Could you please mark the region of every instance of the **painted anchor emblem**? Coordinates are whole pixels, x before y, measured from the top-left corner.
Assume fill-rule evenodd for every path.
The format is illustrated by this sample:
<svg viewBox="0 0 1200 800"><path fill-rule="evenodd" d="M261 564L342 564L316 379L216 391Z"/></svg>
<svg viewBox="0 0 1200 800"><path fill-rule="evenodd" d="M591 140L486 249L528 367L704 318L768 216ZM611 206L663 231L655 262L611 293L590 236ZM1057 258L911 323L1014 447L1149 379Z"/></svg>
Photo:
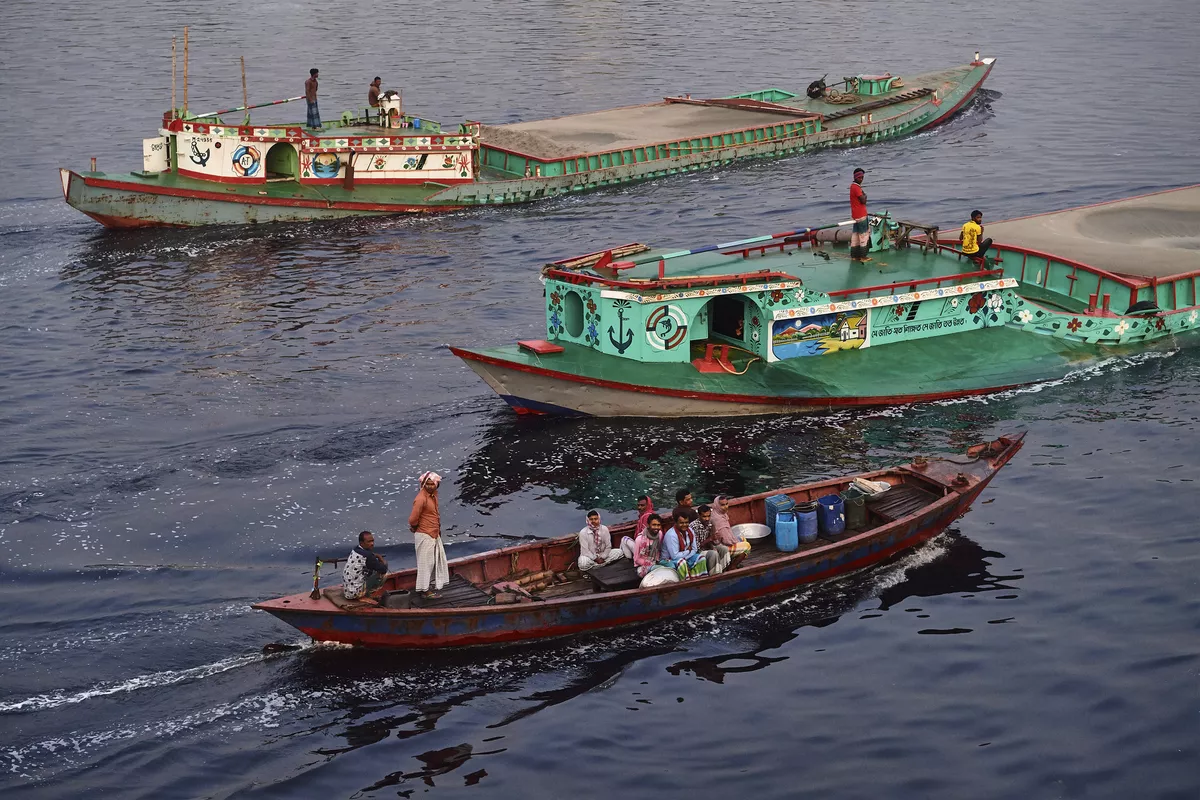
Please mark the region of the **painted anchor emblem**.
<svg viewBox="0 0 1200 800"><path fill-rule="evenodd" d="M614 336L614 329L611 325L608 329L608 333L611 344L616 349L619 354L622 354L629 348L633 341L634 333L632 329L626 331L624 324L625 320L624 313L625 309L629 307L628 301L616 301L613 305L617 308L618 320L618 332Z"/></svg>
<svg viewBox="0 0 1200 800"><path fill-rule="evenodd" d="M202 153L201 153L195 140L191 140L191 153L190 158L192 162L202 167L206 166L211 154L211 149L207 149Z"/></svg>

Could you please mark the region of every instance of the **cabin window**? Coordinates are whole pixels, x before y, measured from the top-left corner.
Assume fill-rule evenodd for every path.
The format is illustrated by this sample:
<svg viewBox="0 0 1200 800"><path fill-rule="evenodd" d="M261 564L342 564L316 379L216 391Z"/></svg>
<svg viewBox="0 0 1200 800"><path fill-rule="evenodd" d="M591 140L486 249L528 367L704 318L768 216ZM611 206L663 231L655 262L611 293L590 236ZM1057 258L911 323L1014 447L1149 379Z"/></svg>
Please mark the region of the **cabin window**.
<svg viewBox="0 0 1200 800"><path fill-rule="evenodd" d="M721 296L713 299L711 307L712 311L710 326L713 333L739 340L745 341L745 318L744 301L741 296Z"/></svg>
<svg viewBox="0 0 1200 800"><path fill-rule="evenodd" d="M577 338L582 335L584 324L583 302L579 294L573 290L567 292L564 302L564 325L569 336Z"/></svg>

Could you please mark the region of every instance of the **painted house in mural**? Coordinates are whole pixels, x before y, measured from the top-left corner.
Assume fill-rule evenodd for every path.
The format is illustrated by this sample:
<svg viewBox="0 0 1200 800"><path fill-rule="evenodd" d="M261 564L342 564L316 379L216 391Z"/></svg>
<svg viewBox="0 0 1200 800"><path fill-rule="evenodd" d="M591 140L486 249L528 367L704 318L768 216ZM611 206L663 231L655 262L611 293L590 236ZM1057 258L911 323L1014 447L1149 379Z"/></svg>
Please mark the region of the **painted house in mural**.
<svg viewBox="0 0 1200 800"><path fill-rule="evenodd" d="M1118 272L1017 245L998 245L986 261L964 256L933 227L894 222L886 215L872 217L871 261L856 263L835 234L849 222L674 252L636 243L550 264L541 271L546 293L546 327L541 336L506 346L450 348L518 412L618 416L684 416L783 413L930 400L982 393L1057 378L1106 356L1159 345L1171 347L1200 329L1199 268L1169 276L1135 274L1152 263L1154 245ZM1140 221L1148 211L1141 206L1130 212ZM1193 199L1200 210L1200 188Z"/></svg>
<svg viewBox="0 0 1200 800"><path fill-rule="evenodd" d="M830 147L858 146L908 135L945 121L974 97L993 67L994 59L977 57L970 63L917 76L861 75L846 78L835 88L814 84L805 96L775 88L718 98L669 97L654 103L520 123L488 125L468 121L451 127L402 113L397 98L384 99L383 114L345 112L338 121L314 131L299 124L232 122L235 110L203 115L167 111L157 136L144 140L142 170L126 173L59 170L64 197L69 204L109 227L254 223L457 210L477 206L522 203L757 158L778 157Z"/></svg>

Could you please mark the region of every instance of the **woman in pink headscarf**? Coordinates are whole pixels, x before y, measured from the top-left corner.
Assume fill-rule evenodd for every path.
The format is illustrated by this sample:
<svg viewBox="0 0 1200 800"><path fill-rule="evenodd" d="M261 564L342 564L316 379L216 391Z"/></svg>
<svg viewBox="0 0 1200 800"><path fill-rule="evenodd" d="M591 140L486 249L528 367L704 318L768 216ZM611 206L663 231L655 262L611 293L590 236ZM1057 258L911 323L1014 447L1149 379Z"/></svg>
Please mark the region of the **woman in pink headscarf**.
<svg viewBox="0 0 1200 800"><path fill-rule="evenodd" d="M741 540L733 534L731 524L728 517L727 498L721 494L715 498L712 504L711 524L714 530L714 539L719 543L732 548L738 544Z"/></svg>
<svg viewBox="0 0 1200 800"><path fill-rule="evenodd" d="M633 537L627 536L622 537L620 544L620 550L631 560L634 556L636 537L640 536L646 528L649 517L655 514L653 503L649 495L644 495L637 498L636 505L639 516L635 528Z"/></svg>

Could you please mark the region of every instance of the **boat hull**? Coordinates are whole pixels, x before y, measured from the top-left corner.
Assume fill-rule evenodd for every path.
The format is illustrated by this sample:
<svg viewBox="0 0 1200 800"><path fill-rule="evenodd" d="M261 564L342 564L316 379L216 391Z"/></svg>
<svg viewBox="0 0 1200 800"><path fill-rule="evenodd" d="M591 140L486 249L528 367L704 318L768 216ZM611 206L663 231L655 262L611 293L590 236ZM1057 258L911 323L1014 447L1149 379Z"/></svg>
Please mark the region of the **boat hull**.
<svg viewBox="0 0 1200 800"><path fill-rule="evenodd" d="M915 391L905 394L888 394L881 384L879 394L774 396L725 393L659 385L653 386L590 378L506 361L475 352L451 347L451 351L460 357L506 402L519 414L568 416L699 417L719 417L830 412L842 408L867 407L931 401L988 393L1021 386L1021 382L1000 383L941 391Z"/></svg>
<svg viewBox="0 0 1200 800"><path fill-rule="evenodd" d="M453 211L460 207L449 205L427 205L408 203L361 202L357 203L333 202L317 196L297 198L240 189L238 193L222 193L214 187L195 181L162 182L151 186L151 181L133 176L109 176L102 173L80 173L64 169L60 172L65 202L109 228L163 227L188 227L204 225L257 224L338 219L353 217Z"/></svg>
<svg viewBox="0 0 1200 800"><path fill-rule="evenodd" d="M710 608L746 602L877 565L932 538L965 513L999 468L1021 446L1016 443L979 481L910 516L840 542L832 543L800 554L706 578L672 584L652 591L637 589L598 594L571 601L409 612L352 613L283 608L280 600L259 606L316 640L372 647L415 649L492 645L554 638L644 624Z"/></svg>

